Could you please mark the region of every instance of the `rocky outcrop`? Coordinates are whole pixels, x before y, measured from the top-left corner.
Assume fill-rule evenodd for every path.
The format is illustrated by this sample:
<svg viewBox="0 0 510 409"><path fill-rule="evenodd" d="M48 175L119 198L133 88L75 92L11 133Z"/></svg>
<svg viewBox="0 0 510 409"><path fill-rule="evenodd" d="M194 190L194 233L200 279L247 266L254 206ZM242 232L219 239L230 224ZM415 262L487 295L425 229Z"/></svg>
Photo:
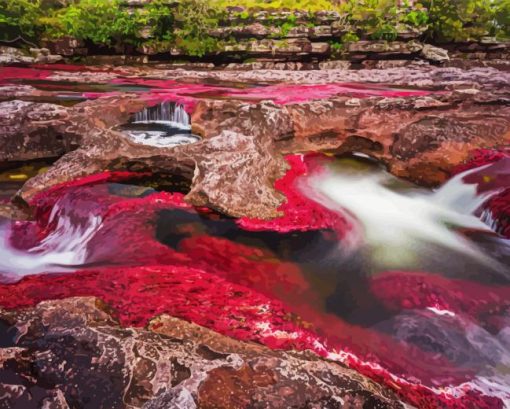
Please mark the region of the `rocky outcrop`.
<svg viewBox="0 0 510 409"><path fill-rule="evenodd" d="M337 364L320 359L312 353L278 351L256 344L237 341L202 327L168 316L160 316L151 321L147 329L121 328L114 317L115 313L96 298L72 298L59 301L43 302L33 308L15 311L0 310L0 394L2 407L22 407L26 409L44 407L62 408L83 403L96 408L144 408L149 409L178 408L247 408L251 407L270 408L304 407L397 408L403 407L394 393L352 370Z"/></svg>
<svg viewBox="0 0 510 409"><path fill-rule="evenodd" d="M0 46L0 65L31 64L35 63L38 64L48 64L60 62L63 60L63 56L56 54L51 54L48 48L30 48L28 52L26 52L20 49L12 47Z"/></svg>
<svg viewBox="0 0 510 409"><path fill-rule="evenodd" d="M338 153L361 152L385 163L392 174L407 178L423 185L435 185L446 180L453 165L466 160L470 151L480 147L495 147L510 143L510 107L498 96L480 93L473 97L470 93L457 92L449 94L407 98L369 98L365 99L342 97L283 106L267 103L241 108L233 101L202 101L193 115L194 130L207 136L216 134L222 129L231 129L248 134L265 131L273 140L278 152L285 153L312 151L333 151Z"/></svg>
<svg viewBox="0 0 510 409"><path fill-rule="evenodd" d="M70 181L80 177L109 170L148 171L157 174L168 175L177 174L189 180L192 187L186 199L195 205L207 206L236 217L247 216L265 218L275 217L279 214L276 209L283 199L282 195L274 190L273 186L276 179L283 176L286 165L283 157L277 155L267 134L248 135L228 130L222 131L202 142L171 148L154 147L133 142L124 134L112 128L128 121L130 115L142 109L146 104L133 95L120 98L108 98L84 103L68 109L54 104L37 104L15 101L0 103L2 112L12 113L4 121L10 131L6 136L6 150L2 161L32 159L59 156L68 152L47 171L29 180L20 192L18 197L28 202L37 193L53 185ZM30 109L33 115L20 121L19 113Z"/></svg>
<svg viewBox="0 0 510 409"><path fill-rule="evenodd" d="M359 41L348 44L347 50L350 59L363 60L371 58L374 59L384 59L388 57L403 56L417 56L419 52L423 50L426 45L424 45L416 41L403 42L399 41L388 42L386 41Z"/></svg>
<svg viewBox="0 0 510 409"><path fill-rule="evenodd" d="M246 216L267 219L279 215L277 209L285 197L274 189L274 182L285 174L284 154L308 151L325 151L338 153L361 152L383 162L393 174L431 187L447 179L453 167L463 162L472 150L482 147L495 148L510 142L510 112L507 74L496 70L484 69L465 71L457 69L399 69L319 72L243 71L164 71L124 68L123 76L138 75L143 86L143 76L149 76L152 85L155 78L168 76L188 82L189 88L178 87L191 102L193 132L203 137L200 142L176 147L155 147L134 142L117 128L143 109L156 94L141 98L139 94L108 95L69 107L12 100L1 104L0 122L6 130L1 162L61 157L49 170L27 181L16 197L29 203L36 194L54 185L108 170L115 171L151 172L164 178L177 175L188 181L189 191L186 200L195 206L207 206L234 217ZM58 71L46 80L110 82L118 79L119 72L72 72ZM245 88L220 88L219 97L203 97L204 90L219 92L217 88L197 87L191 84L233 80L251 83L287 82L269 87ZM437 88L416 93L391 88L388 84ZM33 89L8 86L11 93L18 98L30 97ZM162 85L165 98L179 98L172 83Z"/></svg>
<svg viewBox="0 0 510 409"><path fill-rule="evenodd" d="M77 147L81 135L66 133L65 137L62 129L70 118L65 107L53 104L29 102L17 100L12 100L1 103L0 127L3 131L0 135L0 162L23 161L44 158L57 158Z"/></svg>

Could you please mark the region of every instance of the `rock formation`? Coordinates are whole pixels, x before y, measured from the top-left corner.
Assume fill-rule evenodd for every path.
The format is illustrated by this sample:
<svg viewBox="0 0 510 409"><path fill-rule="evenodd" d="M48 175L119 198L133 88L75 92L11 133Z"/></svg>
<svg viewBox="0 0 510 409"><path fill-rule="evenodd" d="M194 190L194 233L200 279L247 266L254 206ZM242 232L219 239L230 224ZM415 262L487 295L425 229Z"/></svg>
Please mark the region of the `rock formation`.
<svg viewBox="0 0 510 409"><path fill-rule="evenodd" d="M194 324L164 315L152 320L147 329L121 328L108 307L96 298L72 298L64 300L44 302L33 308L16 311L0 310L0 327L2 331L0 355L0 391L2 407L31 409L43 407L64 408L76 405L99 408L139 408L154 409L179 408L241 408L336 407L364 408L368 407L389 408L403 408L395 394L352 370L320 359L312 353L276 351L257 344L238 341Z"/></svg>
<svg viewBox="0 0 510 409"><path fill-rule="evenodd" d="M284 174L286 166L282 155L299 152L322 151L339 153L360 152L379 160L394 174L430 186L443 182L454 167L467 159L471 150L507 145L510 138L509 74L492 69L464 70L439 68L432 70L406 70L404 78L400 69L379 70L312 72L307 79L300 72L172 72L172 76L186 80L188 84L139 78L134 84L155 86L148 94L125 93L121 96L113 93L68 107L54 104L22 101L42 92L29 87L6 85L4 94L20 99L2 102L0 122L6 130L0 158L3 163L31 159L60 158L48 171L28 181L17 196L27 202L37 193L53 185L107 170L149 171L161 175L177 174L189 180L190 188L186 201L197 206L208 206L229 215L265 218L275 217L284 197L274 189L274 182ZM166 98L185 101L190 111L193 131L203 137L201 142L170 148L154 147L133 142L117 128L137 112ZM72 81L86 78L109 83L131 83L128 76L135 73L153 76L170 75L168 71L126 69L119 73L56 71L46 73L46 80ZM212 79L232 81L236 74L239 81L286 80L286 84L273 84L256 88L237 89L223 86L204 87L191 82ZM397 89L403 83L423 87L420 91ZM370 86L357 86L345 81L365 81L370 78ZM294 85L303 79L307 84ZM52 93L43 91L47 98Z"/></svg>

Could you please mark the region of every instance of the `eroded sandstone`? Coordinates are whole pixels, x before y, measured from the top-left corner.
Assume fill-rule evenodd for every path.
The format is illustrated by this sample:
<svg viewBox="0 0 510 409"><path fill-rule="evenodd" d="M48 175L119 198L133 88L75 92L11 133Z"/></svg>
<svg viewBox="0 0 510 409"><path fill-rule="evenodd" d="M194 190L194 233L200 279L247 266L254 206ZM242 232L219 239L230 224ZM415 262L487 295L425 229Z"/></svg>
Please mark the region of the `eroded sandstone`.
<svg viewBox="0 0 510 409"><path fill-rule="evenodd" d="M38 193L52 186L103 171L149 172L160 177L180 176L189 181L188 203L198 206L207 206L234 217L246 216L267 219L279 215L278 208L285 198L274 187L274 182L283 176L286 169L284 154L312 151L325 151L339 154L355 152L363 153L383 162L392 173L427 186L434 186L446 180L454 167L467 159L470 152L478 148L496 148L507 145L510 139L510 107L509 74L492 69L406 69L398 68L352 71L339 70L303 72L261 71L169 71L127 67L117 71L44 71L45 81L91 81L155 87L147 93L107 92L97 98L71 106L33 102L34 96L47 98L52 94L26 85L4 85L5 94L12 97L1 104L0 122L5 129L2 156L2 163L29 159L60 158L48 171L29 180L17 196L27 203ZM193 132L203 137L200 142L176 147L157 147L135 143L117 128L145 107L166 100L182 100L190 113ZM403 84L421 86L421 90L401 89ZM153 79L170 75L179 82ZM238 81L261 84L265 86L250 87ZM14 72L14 76L29 75L25 72Z"/></svg>
<svg viewBox="0 0 510 409"><path fill-rule="evenodd" d="M394 393L352 370L322 359L309 352L287 352L275 350L256 344L238 341L202 327L168 316L156 317L146 329L120 327L114 317L115 313L98 299L90 297L43 302L33 308L15 311L0 310L0 326L2 333L0 348L0 390L2 407L31 409L42 407L63 408L84 404L88 407L165 409L175 408L276 408L303 407L398 408L403 407Z"/></svg>

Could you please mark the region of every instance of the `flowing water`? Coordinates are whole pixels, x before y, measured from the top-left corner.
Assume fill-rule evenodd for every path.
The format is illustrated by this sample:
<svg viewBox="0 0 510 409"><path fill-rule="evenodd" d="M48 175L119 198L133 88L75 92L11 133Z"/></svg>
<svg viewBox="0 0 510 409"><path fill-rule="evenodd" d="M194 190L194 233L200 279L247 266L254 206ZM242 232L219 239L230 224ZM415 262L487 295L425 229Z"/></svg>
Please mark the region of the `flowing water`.
<svg viewBox="0 0 510 409"><path fill-rule="evenodd" d="M191 133L191 124L189 116L186 112L183 105L168 101L158 104L153 107L144 108L141 112L135 114L133 119L127 124L122 126L121 130L125 132L134 142L159 147L169 147L198 142L201 138Z"/></svg>
<svg viewBox="0 0 510 409"><path fill-rule="evenodd" d="M509 188L510 167L508 158L464 171L436 190L422 189L391 176L377 165L358 157L334 158L297 155L287 158L293 171L276 185L290 200L282 208L286 215L272 222L228 218L207 209L196 209L184 203L182 194L165 192L138 179L113 183L106 178L58 188L44 193L34 201L35 221L0 222L0 301L2 307L19 308L47 299L88 295L99 296L117 310L122 325L145 325L152 316L166 312L237 338L260 342L275 348L310 349L320 355L344 363L398 391L406 402L416 402L415 396L426 396L434 407L493 407L510 403L510 245L497 214L487 204ZM184 104L165 101L171 89L165 91L164 101L137 114L121 130L138 143L164 147L197 142ZM0 188L11 194L20 184L13 179L0 180ZM266 94L266 88L249 89L247 99ZM212 92L210 85L194 84L197 93ZM384 92L361 87L358 92ZM125 78L126 86L136 87ZM333 92L322 88L319 93Z"/></svg>
<svg viewBox="0 0 510 409"><path fill-rule="evenodd" d="M331 169L297 180L296 186L333 216L346 221L351 227L341 232L334 228L282 233L272 230L244 229L237 221L163 200L167 196L152 189L123 184L98 184L65 190L47 207L43 225L38 227L26 222L4 223L1 230L0 265L2 281L13 283L28 275L67 272L70 281L78 269L79 287L88 288L87 279L80 276L90 268L108 268L113 266L176 265L199 269L283 302L287 309L311 323L317 336L329 345L329 357L339 359L336 351L347 350L363 360L375 357L381 368L407 380L431 388L460 385L468 381L470 388L506 399L510 361L508 337L510 330L510 276L508 270L510 251L508 240L498 236L477 215L482 204L500 188L478 194L475 184L465 182L465 178L479 172L488 173L490 166L461 173L436 191L422 190L373 169L352 172L352 161L338 160ZM272 336L270 323L258 323L259 327ZM73 296L72 286L60 288L60 292Z"/></svg>
<svg viewBox="0 0 510 409"><path fill-rule="evenodd" d="M370 172L357 172L347 168L315 175L303 184L303 188L309 196L323 205L344 216L351 216L354 228L345 241L353 247L345 249L348 253L363 247L367 248L370 258L382 268L420 268L432 251L437 252L436 256L442 252L446 252L464 257L471 263L484 265L505 273L507 267L469 241L458 229L468 230L478 233L494 233L495 223L485 224L476 212L493 196L501 192L505 187L497 187L482 193L478 193L478 183L467 183L463 180L468 176L490 171L490 164L456 175L436 191L408 188L398 189L399 180L384 171ZM508 243L501 239L499 245L506 252Z"/></svg>

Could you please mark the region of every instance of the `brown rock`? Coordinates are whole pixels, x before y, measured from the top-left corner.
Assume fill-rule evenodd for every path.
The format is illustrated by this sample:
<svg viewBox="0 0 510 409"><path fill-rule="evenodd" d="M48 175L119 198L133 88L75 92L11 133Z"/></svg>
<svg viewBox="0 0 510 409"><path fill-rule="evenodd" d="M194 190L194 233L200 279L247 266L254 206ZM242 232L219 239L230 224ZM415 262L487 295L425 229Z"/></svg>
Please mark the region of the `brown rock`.
<svg viewBox="0 0 510 409"><path fill-rule="evenodd" d="M292 27L289 31L284 37L289 38L308 38L310 34L310 28L304 25L298 25L300 26Z"/></svg>
<svg viewBox="0 0 510 409"><path fill-rule="evenodd" d="M15 161L23 161L44 158L57 158L77 147L80 136L75 134L66 133L65 136L62 128L69 117L66 109L58 105L42 103L26 102L18 100L14 100L0 103L0 127L3 131L0 135L0 163Z"/></svg>
<svg viewBox="0 0 510 409"><path fill-rule="evenodd" d="M435 62L439 63L443 63L449 61L448 51L444 49L427 44L426 43L421 51L421 56L426 59Z"/></svg>
<svg viewBox="0 0 510 409"><path fill-rule="evenodd" d="M319 54L324 55L329 54L330 50L330 44L325 42L312 42L311 45L311 53L314 54Z"/></svg>
<svg viewBox="0 0 510 409"><path fill-rule="evenodd" d="M351 65L351 62L346 60L336 60L332 61L324 61L319 63L319 68L322 70L346 70L350 69Z"/></svg>
<svg viewBox="0 0 510 409"><path fill-rule="evenodd" d="M410 54L416 53L421 51L423 47L420 43L414 41L406 42L400 42L396 41L392 42L380 41L359 41L357 42L349 43L348 48L349 53L357 54L360 53L375 53L387 55Z"/></svg>
<svg viewBox="0 0 510 409"><path fill-rule="evenodd" d="M53 110L53 106L42 105L38 112L39 116L48 111L48 122L32 121L23 121L23 127L30 128L35 136L48 131L54 138L60 134L62 141L73 141L77 146L71 145L74 149L58 160L48 171L29 180L18 194L20 198L27 201L37 193L51 186L105 170L149 170L166 175L177 174L191 181L191 189L185 200L199 206L208 206L224 213L237 217L248 215L252 217L269 218L279 215L276 209L283 200L283 196L274 190L274 181L284 175L286 164L282 157L275 152L268 132L249 135L236 131L243 129L238 126L229 131L220 131L198 143L170 148L164 148L134 143L124 134L114 131L113 127L127 122L131 114L142 109L145 104L131 95L120 98L106 98L87 102L68 109L59 106L58 116ZM16 155L17 160L32 155L44 156L45 143L38 139L38 144L27 145L26 156ZM22 143L22 132L16 129L9 134L19 136L8 139L16 146ZM48 128L51 119L55 122L53 128ZM12 153L7 159L16 157ZM236 114L240 107L235 106ZM65 121L58 121L65 116Z"/></svg>
<svg viewBox="0 0 510 409"><path fill-rule="evenodd" d="M211 36L221 38L226 38L230 36L234 36L237 38L248 38L252 37L257 38L264 38L271 35L277 35L280 31L275 27L268 27L260 23L255 23L241 26L234 26L220 27L213 30L209 33Z"/></svg>
<svg viewBox="0 0 510 409"><path fill-rule="evenodd" d="M360 98L340 96L281 106L267 101L256 103L232 99L199 99L192 117L193 131L203 137L201 142L172 148L160 148L134 143L125 135L115 130L116 126L126 122L133 113L141 110L145 104L134 95L96 99L67 108L49 104L9 101L0 112L0 124L7 129L3 160L7 161L66 154L46 172L28 181L19 193L19 197L28 201L38 192L58 183L105 170L150 170L163 177L177 174L190 182L190 191L186 199L192 204L209 206L229 215L268 218L278 215L276 209L284 198L274 190L274 181L285 173L284 154L308 151L332 150L340 153L356 151L367 154L385 163L391 172L426 185L434 185L445 180L453 166L465 160L470 150L482 147L490 148L510 143L509 73L487 68L465 70L428 66L424 69L414 66L404 69L285 71L277 70L229 71L160 71L147 68L122 68L122 75L145 75L153 77L169 77L185 81L235 81L253 83L268 83L325 84L343 82L360 82L368 86L375 83L390 86L442 87L442 91L419 97L382 97ZM113 71L98 73L57 71L54 80L85 82L108 82L120 75ZM8 91L15 95L30 94L34 89L16 87ZM17 149L20 145L31 142L28 149ZM273 69L279 63L271 62Z"/></svg>
<svg viewBox="0 0 510 409"><path fill-rule="evenodd" d="M59 55L66 56L80 56L87 55L88 51L83 42L83 41L70 37L64 37L49 41L43 41L44 45L51 50L51 52Z"/></svg>
<svg viewBox="0 0 510 409"><path fill-rule="evenodd" d="M331 26L327 25L323 26L314 26L311 30L311 31L310 35L312 39L314 38L318 38L331 37L332 35L332 30Z"/></svg>
<svg viewBox="0 0 510 409"><path fill-rule="evenodd" d="M392 392L357 373L340 365L326 361L310 353L274 351L260 345L237 341L196 325L167 316L158 317L145 329L120 327L108 307L95 298L72 298L63 300L44 302L33 308L20 311L0 311L0 324L4 335L0 351L0 395L6 407L39 408L42 401L45 407L62 408L86 404L97 409L136 408L155 409L178 408L249 408L328 407L339 408L346 403L353 408L373 407L384 408L402 408L403 406Z"/></svg>
<svg viewBox="0 0 510 409"><path fill-rule="evenodd" d="M422 184L433 185L444 181L448 176L449 169L465 160L470 151L482 147L489 148L510 143L510 108L505 101L489 94L451 93L433 97L393 98L369 98L363 99L342 97L283 106L261 104L249 107L249 115L230 116L229 112L234 111L233 102L213 103L204 102L208 109L201 108L193 117L195 127L206 135L213 135L223 129L233 129L247 135L262 135L266 133L273 138L277 150L283 153L324 150L335 150L339 152L361 152L383 161L395 175L411 179ZM488 98L483 104L481 98Z"/></svg>
<svg viewBox="0 0 510 409"><path fill-rule="evenodd" d="M0 65L23 64L30 64L35 62L35 57L27 55L19 49L12 47L0 46Z"/></svg>

